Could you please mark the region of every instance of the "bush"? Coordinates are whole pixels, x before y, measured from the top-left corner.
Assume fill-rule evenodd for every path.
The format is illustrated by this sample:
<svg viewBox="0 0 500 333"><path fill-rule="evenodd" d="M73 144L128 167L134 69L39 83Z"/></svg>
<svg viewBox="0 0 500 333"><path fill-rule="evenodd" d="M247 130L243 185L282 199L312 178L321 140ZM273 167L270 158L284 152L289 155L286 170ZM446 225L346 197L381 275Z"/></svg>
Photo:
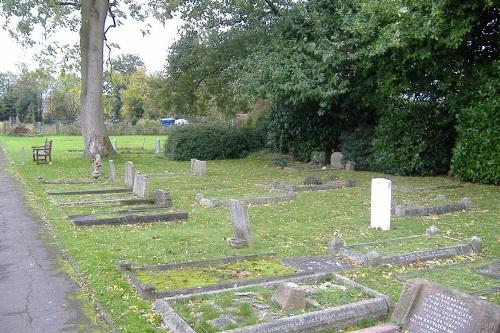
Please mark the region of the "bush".
<svg viewBox="0 0 500 333"><path fill-rule="evenodd" d="M451 173L460 179L468 181L486 183L500 185L500 100L498 96L500 85L498 78L499 67L497 62L496 75L490 72L490 78L484 78L484 75L480 75L481 84L472 84L476 89L471 89L468 94L472 103L459 112L457 128L458 136L453 153Z"/></svg>
<svg viewBox="0 0 500 333"><path fill-rule="evenodd" d="M178 126L174 127L169 130L169 137L165 146L165 156L170 159L175 160L187 160L194 158L205 160L237 158L246 156L249 152L257 149L262 146L262 141L257 135L255 130L251 129L244 129L222 124L210 123L205 124L196 124L185 126Z"/></svg>
<svg viewBox="0 0 500 333"><path fill-rule="evenodd" d="M451 117L436 104L420 102L410 102L400 107L388 110L379 120L375 133L373 156L374 165L379 170L386 173L398 175L423 175L444 174L449 170L452 148L455 136Z"/></svg>
<svg viewBox="0 0 500 333"><path fill-rule="evenodd" d="M24 124L21 123L10 129L9 134L12 135L17 136L15 135L24 136L31 135L33 132L31 128Z"/></svg>
<svg viewBox="0 0 500 333"><path fill-rule="evenodd" d="M367 170L372 169L373 142L374 138L374 129L367 126L359 127L350 133L343 133L340 138L341 144L341 151L343 154L345 161L355 161L356 169L361 170Z"/></svg>

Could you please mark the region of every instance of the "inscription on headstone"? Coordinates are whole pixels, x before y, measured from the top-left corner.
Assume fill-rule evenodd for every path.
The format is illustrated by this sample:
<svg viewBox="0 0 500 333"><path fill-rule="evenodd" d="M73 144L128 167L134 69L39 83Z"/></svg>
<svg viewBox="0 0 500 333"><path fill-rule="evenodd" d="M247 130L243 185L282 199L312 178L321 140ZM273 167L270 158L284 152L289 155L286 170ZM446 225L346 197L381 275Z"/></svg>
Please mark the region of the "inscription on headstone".
<svg viewBox="0 0 500 333"><path fill-rule="evenodd" d="M399 301L393 313L393 320L403 325L404 329L408 329L413 333L496 333L500 328L500 308L496 305L477 299L472 296L420 279L408 281L402 293Z"/></svg>
<svg viewBox="0 0 500 333"><path fill-rule="evenodd" d="M371 228L380 228L383 230L390 230L391 216L391 208L392 186L392 182L389 180L381 178L372 178L371 195Z"/></svg>
<svg viewBox="0 0 500 333"><path fill-rule="evenodd" d="M127 186L131 188L133 188L134 184L135 171L135 167L133 163L134 162L128 161L126 163L125 161L124 172L124 181Z"/></svg>
<svg viewBox="0 0 500 333"><path fill-rule="evenodd" d="M239 240L245 241L247 246L251 246L251 239L247 204L241 201L231 199L229 202L233 231L233 238Z"/></svg>

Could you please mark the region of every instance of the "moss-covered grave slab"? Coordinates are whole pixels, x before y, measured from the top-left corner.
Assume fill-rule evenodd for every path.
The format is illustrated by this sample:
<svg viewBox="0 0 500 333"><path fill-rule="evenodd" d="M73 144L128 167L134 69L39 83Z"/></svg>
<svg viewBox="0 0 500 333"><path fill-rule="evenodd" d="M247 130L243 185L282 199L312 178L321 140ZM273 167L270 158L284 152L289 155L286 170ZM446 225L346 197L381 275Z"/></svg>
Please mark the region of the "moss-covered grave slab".
<svg viewBox="0 0 500 333"><path fill-rule="evenodd" d="M312 275L287 279L287 283L293 282L296 286L304 290L307 304L299 309L283 310L271 297L282 284L281 282L269 282L238 290L221 290L206 294L186 295L157 300L154 304L156 311L162 315L164 325L175 333L190 333L213 332L239 333L304 332L319 332L345 328L363 320L380 318L386 315L392 307L390 300L384 295L337 274L333 273L319 273Z"/></svg>

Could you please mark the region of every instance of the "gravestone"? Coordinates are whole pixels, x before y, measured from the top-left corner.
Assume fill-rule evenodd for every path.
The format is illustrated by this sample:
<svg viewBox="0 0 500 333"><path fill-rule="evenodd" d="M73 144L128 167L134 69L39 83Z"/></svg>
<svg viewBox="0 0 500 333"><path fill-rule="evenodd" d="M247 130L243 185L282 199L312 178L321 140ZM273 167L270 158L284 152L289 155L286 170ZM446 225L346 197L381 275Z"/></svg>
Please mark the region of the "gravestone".
<svg viewBox="0 0 500 333"><path fill-rule="evenodd" d="M156 139L155 148L155 153L156 155L160 155L161 151L161 145L160 138L158 138Z"/></svg>
<svg viewBox="0 0 500 333"><path fill-rule="evenodd" d="M148 194L149 181L148 177L138 172L137 171L135 177L134 182L133 193L137 196L141 198L146 198Z"/></svg>
<svg viewBox="0 0 500 333"><path fill-rule="evenodd" d="M139 191L139 187L143 185L140 184L142 180L142 176L140 172L135 172L134 181L133 185L132 190L133 193L138 196Z"/></svg>
<svg viewBox="0 0 500 333"><path fill-rule="evenodd" d="M135 171L135 167L132 161L126 161L124 167L124 181L127 186L131 188L133 188L134 184Z"/></svg>
<svg viewBox="0 0 500 333"><path fill-rule="evenodd" d="M241 201L231 199L229 201L229 205L232 223L233 231L233 238L237 241L244 241L246 246L251 246L251 239L247 204Z"/></svg>
<svg viewBox="0 0 500 333"><path fill-rule="evenodd" d="M345 165L345 171L354 171L355 167L355 163L352 161L347 161Z"/></svg>
<svg viewBox="0 0 500 333"><path fill-rule="evenodd" d="M156 190L155 193L155 198L154 202L157 207L171 207L172 205L172 201L169 194L165 191L161 190Z"/></svg>
<svg viewBox="0 0 500 333"><path fill-rule="evenodd" d="M326 163L326 157L324 152L313 151L311 154L311 162L314 164L325 165Z"/></svg>
<svg viewBox="0 0 500 333"><path fill-rule="evenodd" d="M115 152L117 152L117 141L118 140L114 139L112 141L112 146Z"/></svg>
<svg viewBox="0 0 500 333"><path fill-rule="evenodd" d="M207 162L198 160L195 159L193 165L192 163L193 173L197 176L205 176L206 174L206 166Z"/></svg>
<svg viewBox="0 0 500 333"><path fill-rule="evenodd" d="M389 180L381 178L372 178L371 195L371 228L380 228L383 230L390 230L391 214L391 206L392 186L392 182Z"/></svg>
<svg viewBox="0 0 500 333"><path fill-rule="evenodd" d="M301 287L295 283L289 282L280 284L277 290L273 294L271 298L274 302L278 304L281 309L286 311L299 310L306 308L305 289Z"/></svg>
<svg viewBox="0 0 500 333"><path fill-rule="evenodd" d="M344 168L343 159L343 154L340 152L333 152L331 155L330 162L331 166L335 168L342 169Z"/></svg>
<svg viewBox="0 0 500 333"><path fill-rule="evenodd" d="M192 172L194 172L194 166L196 159L191 159L190 161L191 165L190 170Z"/></svg>
<svg viewBox="0 0 500 333"><path fill-rule="evenodd" d="M115 165L113 160L109 160L110 176L110 181L111 183L115 183L116 179L116 170Z"/></svg>
<svg viewBox="0 0 500 333"><path fill-rule="evenodd" d="M413 333L496 333L500 331L500 307L466 294L420 279L407 281L391 319Z"/></svg>

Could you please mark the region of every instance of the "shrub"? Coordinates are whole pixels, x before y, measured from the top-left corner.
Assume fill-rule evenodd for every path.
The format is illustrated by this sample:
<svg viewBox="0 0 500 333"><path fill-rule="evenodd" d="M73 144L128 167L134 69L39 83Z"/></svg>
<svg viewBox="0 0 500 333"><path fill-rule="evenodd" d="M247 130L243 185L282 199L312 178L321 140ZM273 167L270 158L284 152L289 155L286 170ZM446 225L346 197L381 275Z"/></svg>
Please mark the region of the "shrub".
<svg viewBox="0 0 500 333"><path fill-rule="evenodd" d="M496 75L491 71L488 78L483 73L477 76L481 83L471 85L476 89L471 89L468 93L470 104L461 110L458 116L457 130L458 134L457 142L453 150L453 154L451 170L452 174L463 180L500 185L500 100L498 96L500 85L498 78L499 66L500 62L497 62L496 71Z"/></svg>
<svg viewBox="0 0 500 333"><path fill-rule="evenodd" d="M255 129L243 129L228 125L212 123L205 124L196 124L185 126L178 126L174 127L169 130L169 137L165 146L165 156L170 159L177 160L187 160L194 158L205 160L237 158L246 156L249 152L260 148L262 140L257 137Z"/></svg>
<svg viewBox="0 0 500 333"><path fill-rule="evenodd" d="M375 133L373 156L374 165L379 171L397 175L422 175L445 174L449 169L452 148L455 136L451 117L436 104L421 102L410 102L400 107L389 109L379 120Z"/></svg>
<svg viewBox="0 0 500 333"><path fill-rule="evenodd" d="M18 135L22 136L31 135L33 132L31 128L24 124L20 123L21 124L18 124L14 127L10 129L9 134L12 135Z"/></svg>
<svg viewBox="0 0 500 333"><path fill-rule="evenodd" d="M355 161L356 169L363 170L368 170L372 168L373 143L374 137L374 129L367 126L359 127L350 133L343 133L340 138L341 144L341 149L345 161Z"/></svg>

